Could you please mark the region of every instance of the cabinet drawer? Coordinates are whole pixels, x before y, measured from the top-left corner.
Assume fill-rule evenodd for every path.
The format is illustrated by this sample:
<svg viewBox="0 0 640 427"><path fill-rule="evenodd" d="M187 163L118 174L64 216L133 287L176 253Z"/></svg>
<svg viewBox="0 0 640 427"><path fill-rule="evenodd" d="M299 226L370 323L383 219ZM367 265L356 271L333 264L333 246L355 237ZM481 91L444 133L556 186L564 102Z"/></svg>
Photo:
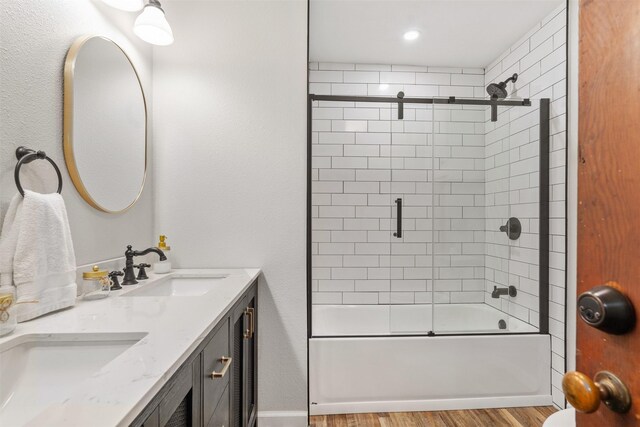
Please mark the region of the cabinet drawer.
<svg viewBox="0 0 640 427"><path fill-rule="evenodd" d="M222 327L216 333L204 349L202 353L203 369L203 394L202 398L203 404L203 420L209 420L211 417L229 381L232 370L230 364L240 363L241 361L230 360L226 361L222 359L231 357L229 350L229 338L228 321L225 320ZM220 377L211 378L213 372L224 375Z"/></svg>
<svg viewBox="0 0 640 427"><path fill-rule="evenodd" d="M230 427L230 409L229 390L229 386L227 386L218 405L215 410L207 426L208 427Z"/></svg>

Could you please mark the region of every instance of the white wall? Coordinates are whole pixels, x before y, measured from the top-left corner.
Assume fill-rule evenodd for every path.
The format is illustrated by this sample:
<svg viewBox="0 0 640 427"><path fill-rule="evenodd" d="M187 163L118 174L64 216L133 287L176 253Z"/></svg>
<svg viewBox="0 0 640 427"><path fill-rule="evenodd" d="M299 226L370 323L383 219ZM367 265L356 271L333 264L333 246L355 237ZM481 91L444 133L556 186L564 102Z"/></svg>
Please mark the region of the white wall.
<svg viewBox="0 0 640 427"><path fill-rule="evenodd" d="M282 1L168 1L162 2L175 34L175 44L154 50L154 121L157 231L169 235L174 264L181 267L262 267L265 274L259 288L260 310L259 408L262 426L306 425L307 394L306 383L306 135L306 2L299 0Z"/></svg>
<svg viewBox="0 0 640 427"><path fill-rule="evenodd" d="M0 219L16 191L13 175L16 162L15 149L20 145L43 150L58 164L64 177L63 194L67 207L78 265L86 264L122 256L128 242L140 248L153 245L152 180L149 175L143 195L136 205L126 213L117 215L99 212L84 202L69 179L62 150L63 94L63 65L68 48L77 37L86 34L98 34L111 38L129 54L139 73L149 104L151 100L152 51L149 45L140 41L131 31L135 14L124 13L108 7L98 0L0 0L0 137ZM23 187L39 191L55 191L58 182L55 174L47 162L36 162L22 167L21 174Z"/></svg>

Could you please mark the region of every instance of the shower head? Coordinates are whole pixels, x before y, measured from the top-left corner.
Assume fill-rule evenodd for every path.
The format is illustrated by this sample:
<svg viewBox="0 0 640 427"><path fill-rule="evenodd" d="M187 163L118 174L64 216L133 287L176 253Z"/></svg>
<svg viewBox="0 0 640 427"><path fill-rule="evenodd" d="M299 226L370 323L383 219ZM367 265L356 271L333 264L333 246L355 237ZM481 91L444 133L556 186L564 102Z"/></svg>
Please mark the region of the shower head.
<svg viewBox="0 0 640 427"><path fill-rule="evenodd" d="M497 84L496 83L492 83L487 86L486 90L490 97L494 98L500 98L498 99L506 98L508 94L505 88L506 84L503 82L501 82Z"/></svg>
<svg viewBox="0 0 640 427"><path fill-rule="evenodd" d="M507 97L508 93L506 89L507 83L511 81L516 83L519 74L515 73L506 80L502 82L489 84L486 89L487 92L491 98L495 98L502 99Z"/></svg>

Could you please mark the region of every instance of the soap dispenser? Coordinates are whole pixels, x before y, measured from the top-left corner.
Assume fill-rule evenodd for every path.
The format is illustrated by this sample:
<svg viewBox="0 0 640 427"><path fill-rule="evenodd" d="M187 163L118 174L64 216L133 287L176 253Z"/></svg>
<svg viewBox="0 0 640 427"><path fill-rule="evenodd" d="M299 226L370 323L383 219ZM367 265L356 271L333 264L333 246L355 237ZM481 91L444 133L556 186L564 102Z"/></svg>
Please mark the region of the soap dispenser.
<svg viewBox="0 0 640 427"><path fill-rule="evenodd" d="M157 248L164 252L167 259L164 261L158 261L153 264L153 269L154 273L159 274L165 274L171 272L171 263L168 256L168 251L170 251L170 246L166 245L166 241L167 235L160 235L158 244Z"/></svg>

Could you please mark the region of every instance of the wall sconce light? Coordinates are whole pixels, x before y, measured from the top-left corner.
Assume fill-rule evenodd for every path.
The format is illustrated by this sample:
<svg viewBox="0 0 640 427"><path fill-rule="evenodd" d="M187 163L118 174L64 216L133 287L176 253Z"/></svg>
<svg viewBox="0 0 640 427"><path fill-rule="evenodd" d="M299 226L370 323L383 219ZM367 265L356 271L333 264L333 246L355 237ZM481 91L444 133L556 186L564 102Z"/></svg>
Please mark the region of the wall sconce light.
<svg viewBox="0 0 640 427"><path fill-rule="evenodd" d="M172 44L174 40L173 34L170 26L165 17L165 14L158 0L150 0L144 8L142 12L137 18L134 24L134 33L145 42L156 45L164 46Z"/></svg>
<svg viewBox="0 0 640 427"><path fill-rule="evenodd" d="M145 0L101 0L106 4L117 9L130 12L142 11L135 21L133 31L139 38L148 43L161 46L169 45L173 43L174 39L171 27L166 19L165 14L158 0L149 0L145 6Z"/></svg>

